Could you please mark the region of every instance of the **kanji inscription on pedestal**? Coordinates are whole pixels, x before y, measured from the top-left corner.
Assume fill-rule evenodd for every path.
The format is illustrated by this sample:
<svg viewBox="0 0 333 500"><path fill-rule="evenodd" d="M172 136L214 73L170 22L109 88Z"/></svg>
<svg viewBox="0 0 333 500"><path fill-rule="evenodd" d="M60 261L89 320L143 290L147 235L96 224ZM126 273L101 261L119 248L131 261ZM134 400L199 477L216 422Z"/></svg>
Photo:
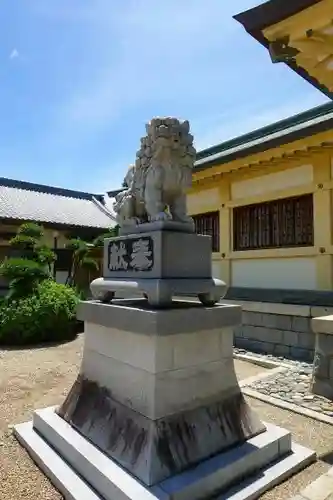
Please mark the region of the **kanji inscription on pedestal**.
<svg viewBox="0 0 333 500"><path fill-rule="evenodd" d="M108 249L108 267L109 271L148 271L152 269L154 264L153 241L150 237L133 238L133 239L128 238L121 240L110 241Z"/></svg>

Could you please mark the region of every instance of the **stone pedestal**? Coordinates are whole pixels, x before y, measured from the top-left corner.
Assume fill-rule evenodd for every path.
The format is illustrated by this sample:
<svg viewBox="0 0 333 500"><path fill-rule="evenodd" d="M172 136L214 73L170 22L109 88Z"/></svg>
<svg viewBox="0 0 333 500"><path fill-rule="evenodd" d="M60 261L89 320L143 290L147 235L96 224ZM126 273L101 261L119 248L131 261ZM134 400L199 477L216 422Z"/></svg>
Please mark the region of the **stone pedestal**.
<svg viewBox="0 0 333 500"><path fill-rule="evenodd" d="M246 403L240 391L234 370L233 359L233 337L232 326L240 322L241 309L237 306L218 306L210 310L194 303L190 308L188 303L177 302L171 310L158 311L146 307L145 301L139 300L129 307L117 304L109 305L90 302L82 303L77 317L85 322L85 346L80 374L69 395L59 411L61 416L106 453L147 485L152 485L238 443L239 444L266 429Z"/></svg>
<svg viewBox="0 0 333 500"><path fill-rule="evenodd" d="M15 431L18 438L67 498L78 500L157 500L202 500L221 493L221 498L247 499L257 497L253 491L262 493L271 485L302 467L314 459L314 452L292 445L290 432L262 422L244 399L235 374L233 360L233 327L241 321L241 307L224 305L207 308L196 302L175 301L171 309L153 310L145 300L119 300L110 305L94 301L80 303L77 317L85 322L85 340L82 364L78 377L62 406L34 412L33 422L16 426ZM259 474L246 485L245 478L254 473ZM223 493L229 488L228 497Z"/></svg>
<svg viewBox="0 0 333 500"><path fill-rule="evenodd" d="M261 422L243 397L235 373L233 359L233 328L241 323L241 307L228 305L215 305L225 296L227 285L212 276L211 237L195 234L194 222L186 213L186 190L190 185L195 152L188 122L169 117L153 119L148 125L134 164L125 177L126 192L116 196L115 210L120 227L121 236L105 240L103 277L91 282L91 291L95 300L81 303L77 317L85 323L85 343L80 373L61 407L34 412L32 421L15 427L16 436L65 497L71 500L196 500L213 499L246 500L258 498L264 491L311 462L315 456L313 452L292 444L290 432ZM133 292L142 294L145 299L113 301L116 293L123 293L127 296ZM173 301L173 296L196 295L201 303L190 301Z"/></svg>
<svg viewBox="0 0 333 500"><path fill-rule="evenodd" d="M314 393L327 398L333 400L333 316L323 316L325 317L313 318L312 321L312 328L316 335L315 350L314 363L313 367L312 390Z"/></svg>
<svg viewBox="0 0 333 500"><path fill-rule="evenodd" d="M181 232L185 225L171 221L138 225L136 233L105 240L104 255L103 278L98 278L91 283L91 290L94 298L107 302L113 299L116 292L123 292L127 295L134 292L140 291L147 297L150 304L156 306L170 306L173 296L186 295L196 295L203 304L208 306L213 305L225 295L227 287L225 283L212 277L211 244L211 237L188 232Z"/></svg>

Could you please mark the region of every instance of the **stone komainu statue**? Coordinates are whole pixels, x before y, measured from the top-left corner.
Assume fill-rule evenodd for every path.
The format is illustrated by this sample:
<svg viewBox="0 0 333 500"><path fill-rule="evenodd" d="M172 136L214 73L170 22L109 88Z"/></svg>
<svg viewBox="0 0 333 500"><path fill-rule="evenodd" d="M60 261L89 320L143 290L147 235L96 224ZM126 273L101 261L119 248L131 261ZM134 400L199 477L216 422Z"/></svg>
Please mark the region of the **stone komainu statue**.
<svg viewBox="0 0 333 500"><path fill-rule="evenodd" d="M195 160L196 151L193 145L193 137L189 131L189 121L180 122L177 118L154 118L146 127L147 135L141 139L141 147L137 153L135 165L131 165L124 180L128 188L117 195L114 207L120 226L138 224L149 221L170 220L186 223L192 223L192 219L187 216L185 190L191 186L193 165Z"/></svg>

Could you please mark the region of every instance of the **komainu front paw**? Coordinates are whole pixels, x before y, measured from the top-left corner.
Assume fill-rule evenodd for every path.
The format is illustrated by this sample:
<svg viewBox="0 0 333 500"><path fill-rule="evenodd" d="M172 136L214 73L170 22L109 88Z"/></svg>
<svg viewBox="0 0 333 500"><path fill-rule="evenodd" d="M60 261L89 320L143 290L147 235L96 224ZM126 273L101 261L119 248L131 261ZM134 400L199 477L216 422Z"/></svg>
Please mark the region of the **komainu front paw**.
<svg viewBox="0 0 333 500"><path fill-rule="evenodd" d="M165 212L159 212L159 213L155 215L150 218L151 221L163 221L170 220L170 215Z"/></svg>

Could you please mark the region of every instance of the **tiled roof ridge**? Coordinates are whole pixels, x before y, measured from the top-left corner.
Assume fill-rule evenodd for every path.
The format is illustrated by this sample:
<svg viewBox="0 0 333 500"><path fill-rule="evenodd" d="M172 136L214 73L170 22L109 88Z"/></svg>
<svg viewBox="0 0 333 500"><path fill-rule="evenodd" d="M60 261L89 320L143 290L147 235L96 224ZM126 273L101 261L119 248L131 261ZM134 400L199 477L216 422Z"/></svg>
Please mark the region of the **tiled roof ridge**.
<svg viewBox="0 0 333 500"><path fill-rule="evenodd" d="M218 144L202 150L197 153L197 160L203 159L215 154L223 150L227 150L256 139L263 138L277 132L281 132L293 126L302 124L310 126L312 120L319 117L323 117L333 112L333 101L328 102L305 111L293 115L278 121L252 131L222 142Z"/></svg>
<svg viewBox="0 0 333 500"><path fill-rule="evenodd" d="M103 200L100 200L94 196L92 197L92 201L98 208L115 222L116 222L116 218L114 214L105 206L105 202L103 198Z"/></svg>
<svg viewBox="0 0 333 500"><path fill-rule="evenodd" d="M70 198L83 199L93 201L94 198L99 201L102 205L104 198L102 194L96 194L80 191L64 188L51 186L35 183L2 177L0 177L0 186L30 191L34 191L40 193L50 194Z"/></svg>

